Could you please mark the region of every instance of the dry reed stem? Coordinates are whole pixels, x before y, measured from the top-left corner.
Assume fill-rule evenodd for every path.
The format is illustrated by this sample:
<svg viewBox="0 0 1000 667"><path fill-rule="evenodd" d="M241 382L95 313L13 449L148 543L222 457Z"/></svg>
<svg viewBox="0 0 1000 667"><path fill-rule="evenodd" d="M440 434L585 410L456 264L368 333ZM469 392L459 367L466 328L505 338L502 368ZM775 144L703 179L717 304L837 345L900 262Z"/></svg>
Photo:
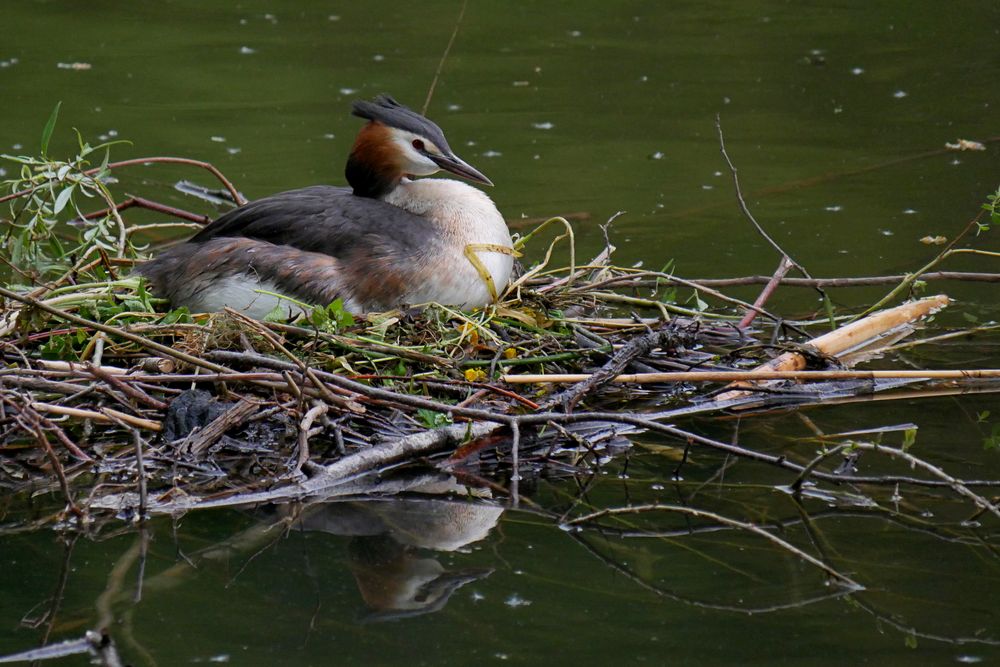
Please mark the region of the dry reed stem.
<svg viewBox="0 0 1000 667"><path fill-rule="evenodd" d="M821 336L811 339L806 345L811 352L830 357L836 357L861 346L895 329L928 316L947 306L951 300L946 295L936 295L872 314ZM762 373L768 371L788 371L805 369L807 362L806 356L798 352L787 352L760 366L750 373ZM725 392L716 397L716 401L726 401L746 395L744 390L753 388L756 384L744 380L733 385L733 390Z"/></svg>

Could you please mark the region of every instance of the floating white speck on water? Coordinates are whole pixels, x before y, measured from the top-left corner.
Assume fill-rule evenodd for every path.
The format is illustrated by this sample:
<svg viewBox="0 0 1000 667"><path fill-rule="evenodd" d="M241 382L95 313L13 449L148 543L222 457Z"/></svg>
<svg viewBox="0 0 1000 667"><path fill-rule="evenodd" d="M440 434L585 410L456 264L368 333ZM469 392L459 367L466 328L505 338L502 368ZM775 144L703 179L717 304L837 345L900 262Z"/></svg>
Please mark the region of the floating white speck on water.
<svg viewBox="0 0 1000 667"><path fill-rule="evenodd" d="M246 46L240 46L239 53L243 55L250 55L256 53L256 49Z"/></svg>
<svg viewBox="0 0 1000 667"><path fill-rule="evenodd" d="M544 122L532 123L532 127L536 129L545 130L553 129L555 125L551 122L546 121Z"/></svg>
<svg viewBox="0 0 1000 667"><path fill-rule="evenodd" d="M898 90L893 93L893 97L897 99L901 99L907 97L908 93L902 90Z"/></svg>
<svg viewBox="0 0 1000 667"><path fill-rule="evenodd" d="M825 207L824 210L828 212L839 212L843 210L843 207L840 205L831 205Z"/></svg>
<svg viewBox="0 0 1000 667"><path fill-rule="evenodd" d="M860 67L855 67L851 69L851 74L858 76L864 73L864 69Z"/></svg>

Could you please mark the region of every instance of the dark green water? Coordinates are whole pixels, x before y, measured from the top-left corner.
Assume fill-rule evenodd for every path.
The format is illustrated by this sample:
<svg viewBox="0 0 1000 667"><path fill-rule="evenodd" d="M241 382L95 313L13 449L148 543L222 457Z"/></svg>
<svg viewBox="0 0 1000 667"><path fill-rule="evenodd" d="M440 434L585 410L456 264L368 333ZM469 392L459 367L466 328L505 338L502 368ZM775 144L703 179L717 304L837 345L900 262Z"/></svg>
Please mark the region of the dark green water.
<svg viewBox="0 0 1000 667"><path fill-rule="evenodd" d="M287 532L263 530L278 517L266 512L210 512L152 522L141 601L134 601L139 536L129 530L72 543L48 530L0 536L0 653L24 650L41 642L53 593L66 575L50 638L71 638L106 621L131 663L169 665L222 661L250 665L514 663L518 664L934 664L999 660L997 521L968 524L971 504L910 487L878 510L806 499L807 525L793 499L770 489L791 479L742 461L717 477L723 458L697 450L680 483L670 481L674 458L641 449L600 476L585 501L596 507L650 501L683 502L755 522L787 521L782 537L824 558L868 588L851 599L836 596L817 571L745 533L729 530L639 539L562 531L541 514L525 511L473 517L484 539L444 553L428 550L430 527L417 540L398 506L341 508ZM613 231L619 263L658 268L672 259L679 275L695 278L771 273L778 259L739 215L713 124L718 112L753 212L788 250L817 276L872 275L915 270L938 251L917 242L923 235L955 235L1000 181L997 142L983 152L945 153L944 142L1000 136L1000 7L994 2L789 3L785 2L479 2L471 1L428 112L444 127L454 148L498 184L491 193L508 219L585 212L576 228L581 256L603 246L598 225L622 209ZM0 20L0 152L32 152L54 102L64 101L53 154L72 149L71 125L90 138L108 135L134 140L114 156L181 155L215 162L250 198L316 182L342 183L343 161L359 123L347 114L350 100L386 92L419 109L460 10L458 2L391 3L7 2ZM916 453L959 476L997 478L1000 453L982 446L1000 416L997 398L986 395L812 408L807 417L826 433L912 422L919 426ZM739 426L740 443L807 462L817 449L801 417L789 414L750 419ZM996 335L903 351L889 365L1000 367ZM151 167L123 175L128 191L197 210L201 205L171 189L179 178L208 179L181 168ZM996 285L933 284L960 300L937 325L998 319ZM437 612L386 617L413 583L435 579L458 585ZM578 492L574 482L542 481L527 494L541 508L561 513ZM788 290L773 299L771 309L798 317L816 307L815 293ZM28 519L51 499L3 503L6 526ZM683 425L728 442L736 421L694 420ZM675 532L688 525L677 515L632 517L640 526ZM883 293L877 288L831 292L838 304L860 305ZM996 258L957 259L944 268L996 272ZM1000 250L996 229L976 247ZM863 460L865 473L889 470L880 460Z"/></svg>

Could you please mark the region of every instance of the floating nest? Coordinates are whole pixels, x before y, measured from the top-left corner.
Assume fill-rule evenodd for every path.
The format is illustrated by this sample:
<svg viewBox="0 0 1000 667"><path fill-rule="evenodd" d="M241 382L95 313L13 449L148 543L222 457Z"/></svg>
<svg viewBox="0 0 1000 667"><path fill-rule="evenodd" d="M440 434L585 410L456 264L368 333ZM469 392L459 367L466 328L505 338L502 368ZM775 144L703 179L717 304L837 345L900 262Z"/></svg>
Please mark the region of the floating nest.
<svg viewBox="0 0 1000 667"><path fill-rule="evenodd" d="M58 490L67 504L38 523L71 526L205 507L396 492L391 473L403 467L431 467L515 502L542 477L568 475L600 465L628 446L630 434L649 430L691 446L708 446L787 470L800 488L805 479L896 484L906 476L867 477L841 471L825 457L806 465L687 432L669 423L684 415L725 410L761 410L889 392L937 378L952 388L995 391L994 370L959 375L843 373L914 332L914 323L947 304L947 297L924 299L842 328L856 317L828 311L816 320L788 321L766 310L767 297L795 264L786 256L755 305L666 272L614 266L612 244L586 263L577 262L571 225L558 217L516 242L540 259L525 269L494 305L469 313L431 304L418 309L354 316L337 304L317 305L297 321L255 321L231 311L212 314L167 311L128 272L147 250L138 243L166 226L200 224L205 217L136 197L121 200L112 193L112 171L140 163L177 162L208 168L225 186L218 193L183 185L206 198L241 200L235 188L210 165L168 157L90 164L101 150L84 145L72 161L21 157L22 176L9 182L10 228L4 251L10 283L0 289L3 367L0 371L0 485L16 496ZM918 483L951 488L994 515L997 508L970 488L997 480L962 481L929 471ZM164 219L143 225L126 223L122 212L137 205L158 211ZM919 274L913 274L870 311L912 289ZM80 210L85 197L104 201L105 208L90 214ZM832 326L842 332L835 344L812 333ZM561 232L545 247L541 238L554 228ZM810 368L818 382L800 383ZM570 259L557 267L554 256Z"/></svg>

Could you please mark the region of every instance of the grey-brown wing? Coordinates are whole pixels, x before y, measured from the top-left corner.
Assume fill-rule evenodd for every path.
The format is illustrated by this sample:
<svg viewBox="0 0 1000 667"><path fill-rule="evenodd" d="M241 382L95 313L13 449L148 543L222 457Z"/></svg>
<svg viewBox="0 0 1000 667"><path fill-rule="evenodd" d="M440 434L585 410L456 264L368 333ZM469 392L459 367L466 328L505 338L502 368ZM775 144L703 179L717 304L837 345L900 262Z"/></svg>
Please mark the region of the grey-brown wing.
<svg viewBox="0 0 1000 667"><path fill-rule="evenodd" d="M420 253L420 248L434 241L435 229L428 220L382 201L353 195L349 189L327 186L315 186L281 193L253 201L218 218L189 240L193 243L201 243L218 237L244 237L338 257L345 257L374 242L385 252L403 257Z"/></svg>

